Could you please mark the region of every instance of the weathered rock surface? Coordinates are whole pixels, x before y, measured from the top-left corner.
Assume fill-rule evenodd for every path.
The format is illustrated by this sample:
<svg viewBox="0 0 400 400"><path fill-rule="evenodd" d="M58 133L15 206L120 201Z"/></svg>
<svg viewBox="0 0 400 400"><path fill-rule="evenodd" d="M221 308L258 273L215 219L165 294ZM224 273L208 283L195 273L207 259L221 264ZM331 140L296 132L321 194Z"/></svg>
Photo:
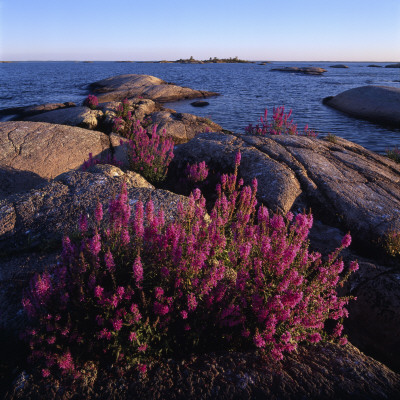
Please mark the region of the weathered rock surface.
<svg viewBox="0 0 400 400"><path fill-rule="evenodd" d="M346 331L353 344L398 372L400 371L400 269L381 266L369 262L361 261L359 271L350 278L347 288L351 295L357 296L357 300L349 303L349 317L345 322Z"/></svg>
<svg viewBox="0 0 400 400"><path fill-rule="evenodd" d="M345 69L350 68L346 65L342 64L338 64L330 66L330 68L338 68Z"/></svg>
<svg viewBox="0 0 400 400"><path fill-rule="evenodd" d="M345 91L335 96L324 99L324 104L339 110L355 117L378 123L389 124L400 128L400 88L384 86L364 86Z"/></svg>
<svg viewBox="0 0 400 400"><path fill-rule="evenodd" d="M385 66L385 68L400 68L400 63L393 63L395 64L390 64Z"/></svg>
<svg viewBox="0 0 400 400"><path fill-rule="evenodd" d="M75 389L77 397L90 399L129 398L154 399L158 398L179 399L269 399L273 400L324 399L346 400L355 399L394 399L400 397L400 376L373 359L364 355L351 345L344 347L331 344L301 347L297 354L289 355L280 363L269 359L263 361L252 353L234 353L227 355L203 355L183 361L175 360L165 360L161 363L156 363L150 367L146 377L141 379L136 378L134 374L128 374L118 379L118 385L106 374L99 374L96 381L80 385ZM27 380L21 377L15 385L10 399L34 398L39 393L47 397L54 396L57 391L63 390L51 382L38 386L31 377Z"/></svg>
<svg viewBox="0 0 400 400"><path fill-rule="evenodd" d="M209 102L205 101L196 101L191 103L191 105L194 107L204 107L209 105Z"/></svg>
<svg viewBox="0 0 400 400"><path fill-rule="evenodd" d="M321 75L325 72L328 72L325 69L317 67L283 67L281 68L274 68L270 70L272 71L276 71L294 73L299 73L309 75Z"/></svg>
<svg viewBox="0 0 400 400"><path fill-rule="evenodd" d="M289 168L261 152L251 145L246 144L243 140L231 135L220 133L204 133L187 143L177 146L174 152L175 156L174 161L179 169L186 167L187 163L191 164L202 161L216 170L223 171L231 170L234 165L235 155L240 149L242 156L242 162L240 168L240 174L243 178L246 184L250 184L253 178L257 178L259 187L258 194L259 199L264 202L273 210L286 212L290 210L301 192L299 183L294 172Z"/></svg>
<svg viewBox="0 0 400 400"><path fill-rule="evenodd" d="M130 106L131 111L133 119L143 122L145 118L155 111L159 111L161 108L158 104L153 101L149 99L133 98L129 100ZM104 117L104 124L111 126L113 121L117 114L117 109L121 102L113 101L111 102L101 103L98 108L103 111Z"/></svg>
<svg viewBox="0 0 400 400"><path fill-rule="evenodd" d="M148 99L143 99L135 98L129 101L132 118L137 121L144 122L147 130L150 131L157 125L157 132L160 133L165 129L167 136L172 138L176 144L187 142L200 132L211 131L221 131L222 127L208 119L203 117L199 117L188 113L178 113L173 110L164 108L153 101ZM104 126L108 126L112 130L112 123L117 114L117 108L120 103L116 102L111 102L100 105L105 114L105 118L103 122ZM114 140L115 132L110 135L113 146L119 145ZM121 161L126 159L123 155Z"/></svg>
<svg viewBox="0 0 400 400"><path fill-rule="evenodd" d="M77 105L72 102L67 102L63 103L51 103L39 105L34 105L23 107L17 107L5 109L0 110L0 118L3 116L13 115L17 115L16 119L17 118L23 118L55 110L60 109L71 107L75 107Z"/></svg>
<svg viewBox="0 0 400 400"><path fill-rule="evenodd" d="M0 253L6 253L23 249L28 250L38 246L41 248L59 243L63 235L72 232L77 229L78 218L83 213L91 214L99 200L107 210L108 203L111 198L120 192L121 185L125 178L128 188L128 195L132 205L140 198L144 203L151 197L156 209L163 207L166 214L166 219L173 218L178 200L183 201L184 197L162 190L153 190L150 185L143 182L139 183L142 187L135 187L139 184L134 174L125 174L115 166L110 168L97 166L93 168L93 173L77 171L73 171L62 174L48 184L40 186L26 193L10 196L0 202Z"/></svg>
<svg viewBox="0 0 400 400"><path fill-rule="evenodd" d="M239 149L242 153L242 162L239 172L247 183L255 176L258 180L258 196L270 209L283 211L308 209L311 207L314 214L328 223L338 225L344 230L351 230L354 240L365 243L374 242L390 229L400 229L400 165L386 158L369 151L354 143L339 138L336 144L316 138L296 136L271 136L265 137L245 135L238 137L221 133L205 133L176 148L174 162L181 167L204 160L209 165L224 170L234 166L234 155Z"/></svg>
<svg viewBox="0 0 400 400"><path fill-rule="evenodd" d="M184 99L198 98L218 95L217 93L191 89L168 83L158 78L148 75L129 74L125 75L120 75L95 82L89 85L90 90L97 95L99 102L120 101L126 98L141 97L160 102L169 102Z"/></svg>
<svg viewBox="0 0 400 400"><path fill-rule="evenodd" d="M199 133L210 131L218 132L222 130L222 127L206 118L196 116L191 114L171 112L172 110L162 111L152 113L151 116L152 126L157 125L157 132L161 132L165 129L167 136L172 138L176 144L184 143L192 139Z"/></svg>
<svg viewBox="0 0 400 400"><path fill-rule="evenodd" d="M27 121L25 122L0 122L0 147L2 151L0 155L0 177L2 181L0 194L6 195L16 191L20 191L32 188L43 180L51 179L64 172L74 169L79 168L88 157L90 152L94 156L109 154L109 140L108 136L100 132L61 125ZM6 171L12 171L10 174Z"/></svg>
<svg viewBox="0 0 400 400"><path fill-rule="evenodd" d="M80 127L88 129L95 129L98 125L98 120L103 116L103 112L100 110L91 110L90 108L83 106L79 107L76 107L59 109L24 118L22 119L27 121L42 122Z"/></svg>

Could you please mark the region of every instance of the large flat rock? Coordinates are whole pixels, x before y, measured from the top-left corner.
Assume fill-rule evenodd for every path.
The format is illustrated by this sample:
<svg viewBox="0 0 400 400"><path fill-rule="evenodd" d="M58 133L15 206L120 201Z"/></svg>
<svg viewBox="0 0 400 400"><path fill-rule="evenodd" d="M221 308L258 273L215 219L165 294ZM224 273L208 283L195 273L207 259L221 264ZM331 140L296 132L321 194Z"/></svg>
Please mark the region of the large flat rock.
<svg viewBox="0 0 400 400"><path fill-rule="evenodd" d="M168 83L154 76L134 74L127 74L108 78L100 81L95 82L89 85L90 90L97 95L99 102L120 101L126 98L142 97L148 99L160 102L169 102L184 99L201 98L218 95L218 93L199 90L195 90L185 87L183 87Z"/></svg>
<svg viewBox="0 0 400 400"><path fill-rule="evenodd" d="M107 154L110 146L108 136L100 132L62 125L25 121L27 122L0 122L0 146L2 150L0 154L0 198L12 193L33 188L36 184L55 177L64 172L74 169L79 168L92 152L93 157Z"/></svg>
<svg viewBox="0 0 400 400"><path fill-rule="evenodd" d="M294 172L285 165L275 160L268 155L259 151L253 146L246 143L241 139L232 135L221 133L204 133L197 136L189 142L176 147L174 153L174 161L180 170L186 167L187 163L191 164L195 162L205 161L207 165L218 171L227 171L233 169L236 152L240 151L242 155L242 160L239 171L246 184L251 184L252 178L257 178L258 182L258 199L265 203L269 208L275 211L288 212L301 192L300 188L300 184Z"/></svg>
<svg viewBox="0 0 400 400"><path fill-rule="evenodd" d="M339 110L355 117L378 123L389 124L400 128L400 88L384 86L364 86L345 91L331 98L324 99L324 104Z"/></svg>
<svg viewBox="0 0 400 400"><path fill-rule="evenodd" d="M176 147L174 162L183 167L188 163L203 161L222 170L234 166L234 155L239 149L242 153L242 163L239 170L240 175L248 182L255 176L258 180L258 198L274 211L298 211L311 209L315 215L328 223L340 226L343 231L350 230L355 241L366 243L374 243L390 229L400 230L400 165L387 158L373 153L358 145L343 139L337 139L337 145L322 139L298 136L271 136L265 137L245 135L237 136L220 133L204 133L187 143Z"/></svg>
<svg viewBox="0 0 400 400"><path fill-rule="evenodd" d="M175 144L187 142L193 138L199 133L213 131L213 132L222 131L222 127L206 118L193 115L193 114L172 112L173 110L153 112L151 115L152 126L157 125L157 132L160 133L165 130L166 136L172 138Z"/></svg>
<svg viewBox="0 0 400 400"><path fill-rule="evenodd" d="M133 374L129 373L114 379L110 379L110 373L100 372L92 383L78 384L75 389L77 397L83 397L89 399L108 399L112 398L129 399L265 399L277 400L322 399L338 400L397 399L400 395L400 376L373 359L364 355L351 345L344 347L328 343L305 347L300 347L298 352L288 355L281 363L268 359L263 360L251 353L238 353L194 356L183 361L171 359L155 362L150 366L146 377L139 379ZM32 377L22 385L20 380L15 385L13 399L36 398L34 394L41 393L45 398L57 390L67 392L62 386L46 381L39 386Z"/></svg>
<svg viewBox="0 0 400 400"><path fill-rule="evenodd" d="M98 200L103 204L103 208L107 209L109 200L119 193L123 181L127 181L128 193L132 206L139 198L144 202L152 198L156 209L163 207L166 215L166 220L174 217L178 200L184 201L185 198L163 190L154 190L150 184L145 185L117 168L111 166L111 173L107 173L103 168L95 167L93 172L72 171L62 174L54 180L22 194L12 195L0 201L0 253L6 253L37 248L45 248L49 246L60 245L62 236L77 230L79 217L82 213L92 215Z"/></svg>
<svg viewBox="0 0 400 400"><path fill-rule="evenodd" d="M91 110L90 108L83 106L78 107L62 108L53 110L24 118L23 119L27 121L42 122L80 127L88 129L95 129L98 125L98 120L102 118L103 114L102 110Z"/></svg>

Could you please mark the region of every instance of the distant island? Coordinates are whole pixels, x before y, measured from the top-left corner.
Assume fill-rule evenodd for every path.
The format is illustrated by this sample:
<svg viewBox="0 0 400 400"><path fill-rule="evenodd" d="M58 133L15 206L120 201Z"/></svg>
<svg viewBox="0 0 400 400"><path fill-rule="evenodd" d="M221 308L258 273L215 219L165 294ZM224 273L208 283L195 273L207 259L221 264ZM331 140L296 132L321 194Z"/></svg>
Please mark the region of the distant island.
<svg viewBox="0 0 400 400"><path fill-rule="evenodd" d="M207 60L197 60L192 57L194 56L192 56L188 59L181 59L174 61L161 60L160 63L173 63L192 64L196 64L217 63L254 63L253 61L243 60L239 59L238 57L230 58L219 58L215 57L213 58L211 57Z"/></svg>

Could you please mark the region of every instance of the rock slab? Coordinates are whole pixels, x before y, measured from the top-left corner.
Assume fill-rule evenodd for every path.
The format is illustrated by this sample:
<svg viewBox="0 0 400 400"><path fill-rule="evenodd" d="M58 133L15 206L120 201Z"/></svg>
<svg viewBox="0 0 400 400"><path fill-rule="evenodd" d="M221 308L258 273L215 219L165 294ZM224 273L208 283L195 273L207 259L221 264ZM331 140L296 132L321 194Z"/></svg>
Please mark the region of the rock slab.
<svg viewBox="0 0 400 400"><path fill-rule="evenodd" d="M385 157L380 156L354 143L338 138L336 144L316 138L297 136L255 136L247 135L235 136L224 133L206 133L199 135L187 143L176 147L174 161L182 169L189 163L204 161L215 169L226 170L233 167L235 154L239 149L242 153L242 161L239 172L247 184L255 176L258 180L258 198L274 211L299 211L312 209L313 213L327 223L339 226L344 230L350 230L355 242L372 243L392 229L400 231L400 165Z"/></svg>
<svg viewBox="0 0 400 400"><path fill-rule="evenodd" d="M324 99L324 104L334 108L352 116L378 123L387 124L396 127L400 127L400 88L396 88L387 86L365 86L351 89L350 89L335 96Z"/></svg>
<svg viewBox="0 0 400 400"><path fill-rule="evenodd" d="M25 122L0 122L0 147L2 151L0 155L0 178L2 182L0 192L0 198L12 193L33 188L36 184L55 177L64 172L78 168L89 158L89 152L95 157L108 154L110 145L108 136L100 132L61 125L27 121Z"/></svg>
<svg viewBox="0 0 400 400"><path fill-rule="evenodd" d="M192 89L171 84L153 76L134 74L127 74L109 78L89 84L89 88L98 98L99 102L120 101L127 98L141 97L162 103L175 101L183 99L201 98L219 95L218 93Z"/></svg>

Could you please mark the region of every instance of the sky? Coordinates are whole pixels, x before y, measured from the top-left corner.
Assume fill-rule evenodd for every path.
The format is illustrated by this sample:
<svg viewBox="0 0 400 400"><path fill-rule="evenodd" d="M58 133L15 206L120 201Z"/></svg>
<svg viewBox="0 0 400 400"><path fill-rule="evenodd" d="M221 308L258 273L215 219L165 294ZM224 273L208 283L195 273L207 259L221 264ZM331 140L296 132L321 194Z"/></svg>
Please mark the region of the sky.
<svg viewBox="0 0 400 400"><path fill-rule="evenodd" d="M136 61L153 60L173 60L192 57L198 59L239 57L248 60L283 61L357 61L400 62L400 0L180 0L0 0L0 60L7 61L52 60L80 60L95 61L132 60Z"/></svg>

